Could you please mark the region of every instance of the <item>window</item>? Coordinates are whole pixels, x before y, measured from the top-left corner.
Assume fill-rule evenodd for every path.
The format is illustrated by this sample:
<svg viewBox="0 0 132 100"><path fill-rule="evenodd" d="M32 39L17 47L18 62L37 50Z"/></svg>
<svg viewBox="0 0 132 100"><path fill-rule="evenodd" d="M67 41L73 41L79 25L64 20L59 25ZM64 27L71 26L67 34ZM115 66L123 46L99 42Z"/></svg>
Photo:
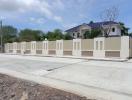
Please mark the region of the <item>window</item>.
<svg viewBox="0 0 132 100"><path fill-rule="evenodd" d="M77 33L77 38L81 37L80 36L80 33Z"/></svg>
<svg viewBox="0 0 132 100"><path fill-rule="evenodd" d="M115 32L115 28L112 28L112 32Z"/></svg>
<svg viewBox="0 0 132 100"><path fill-rule="evenodd" d="M73 38L75 35L75 33L73 33Z"/></svg>

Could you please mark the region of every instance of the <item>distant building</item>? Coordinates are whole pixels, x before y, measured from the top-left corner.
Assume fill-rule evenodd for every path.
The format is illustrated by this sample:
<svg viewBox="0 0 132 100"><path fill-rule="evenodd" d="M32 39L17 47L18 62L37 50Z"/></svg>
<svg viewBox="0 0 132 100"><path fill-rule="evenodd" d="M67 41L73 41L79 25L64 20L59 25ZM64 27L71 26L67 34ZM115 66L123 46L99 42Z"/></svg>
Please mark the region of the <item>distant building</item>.
<svg viewBox="0 0 132 100"><path fill-rule="evenodd" d="M91 31L93 29L101 29L101 31L103 26L104 29L109 27L110 24L111 26L111 30L109 34L109 36L121 36L121 28L119 23L111 21L106 21L104 22L95 22L97 23L91 22L88 24L85 23L72 28L65 31L65 32L70 33L70 35L74 38L84 38L84 33L87 31ZM103 35L104 37L104 34Z"/></svg>

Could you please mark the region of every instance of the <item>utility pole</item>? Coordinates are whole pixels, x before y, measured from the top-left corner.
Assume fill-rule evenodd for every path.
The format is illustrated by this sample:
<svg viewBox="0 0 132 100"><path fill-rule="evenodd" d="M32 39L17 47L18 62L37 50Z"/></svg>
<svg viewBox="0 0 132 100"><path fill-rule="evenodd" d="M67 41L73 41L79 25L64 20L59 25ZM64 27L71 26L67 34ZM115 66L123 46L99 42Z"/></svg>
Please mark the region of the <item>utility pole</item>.
<svg viewBox="0 0 132 100"><path fill-rule="evenodd" d="M0 38L1 42L0 40L1 50L1 54L3 51L3 40L2 27L2 20L0 20Z"/></svg>

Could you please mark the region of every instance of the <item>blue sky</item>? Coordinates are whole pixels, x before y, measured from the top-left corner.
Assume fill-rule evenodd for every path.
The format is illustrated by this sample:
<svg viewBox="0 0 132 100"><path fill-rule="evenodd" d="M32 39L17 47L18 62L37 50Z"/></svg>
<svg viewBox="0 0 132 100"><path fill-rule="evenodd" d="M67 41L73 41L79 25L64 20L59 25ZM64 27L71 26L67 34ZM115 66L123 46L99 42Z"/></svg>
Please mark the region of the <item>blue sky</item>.
<svg viewBox="0 0 132 100"><path fill-rule="evenodd" d="M12 25L18 28L19 29L30 28L35 29L39 29L45 31L51 31L57 28L64 30L82 23L89 23L89 21L94 20L92 21L97 22L101 21L100 17L100 13L107 8L109 8L113 6L115 6L119 8L119 16L117 20L125 23L127 27L131 28L130 32L132 32L132 0L0 0L0 17L3 21L4 24L8 25Z"/></svg>

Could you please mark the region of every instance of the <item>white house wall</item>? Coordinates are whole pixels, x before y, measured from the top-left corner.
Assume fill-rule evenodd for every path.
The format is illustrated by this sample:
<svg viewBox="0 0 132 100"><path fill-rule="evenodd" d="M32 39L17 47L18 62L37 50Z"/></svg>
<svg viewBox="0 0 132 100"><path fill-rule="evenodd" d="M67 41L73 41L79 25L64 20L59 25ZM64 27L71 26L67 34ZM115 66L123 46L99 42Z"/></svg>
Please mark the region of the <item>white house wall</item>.
<svg viewBox="0 0 132 100"><path fill-rule="evenodd" d="M113 33L111 28L111 31L109 35L112 36L119 35L120 37L121 33L121 30L118 25L112 25L112 28L116 28L115 29L115 33L114 31Z"/></svg>

